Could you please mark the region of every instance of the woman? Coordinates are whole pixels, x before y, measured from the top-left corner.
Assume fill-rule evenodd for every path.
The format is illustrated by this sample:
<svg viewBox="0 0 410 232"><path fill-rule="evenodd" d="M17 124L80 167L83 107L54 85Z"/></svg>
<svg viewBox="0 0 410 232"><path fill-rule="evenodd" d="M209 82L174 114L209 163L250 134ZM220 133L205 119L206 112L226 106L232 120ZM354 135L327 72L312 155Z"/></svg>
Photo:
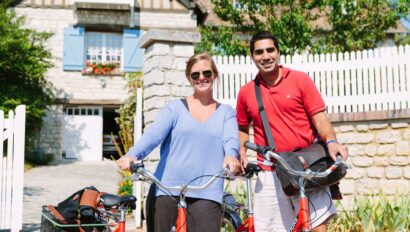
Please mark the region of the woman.
<svg viewBox="0 0 410 232"><path fill-rule="evenodd" d="M161 143L160 160L154 175L167 186L174 186L189 183L193 185L203 185L209 178L197 178L202 176L215 174L224 166L229 166L232 173L240 172L238 132L235 113L230 106L216 102L212 96L213 83L218 76L218 71L211 57L206 53L199 53L188 59L185 74L194 91L193 95L183 99L174 100L166 105L155 121L147 130L135 146L123 157L117 161L119 166L123 169L129 169L130 162L143 159L157 146ZM188 192L186 200L188 204L187 227L190 232L206 231L211 232L220 230L220 222L222 214L221 206L223 191L223 179L219 179L207 189L199 191ZM155 202L147 198L148 231L169 232L177 219L177 201L159 189L155 189ZM154 230L149 217L154 213ZM173 193L176 197L178 193Z"/></svg>

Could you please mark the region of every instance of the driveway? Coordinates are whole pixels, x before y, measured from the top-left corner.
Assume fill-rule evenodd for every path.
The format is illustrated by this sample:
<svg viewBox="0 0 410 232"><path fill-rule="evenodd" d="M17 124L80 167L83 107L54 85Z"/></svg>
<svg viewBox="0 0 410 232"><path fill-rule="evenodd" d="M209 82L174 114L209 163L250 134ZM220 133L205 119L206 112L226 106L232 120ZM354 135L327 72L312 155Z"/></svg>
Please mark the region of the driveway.
<svg viewBox="0 0 410 232"><path fill-rule="evenodd" d="M64 161L57 164L33 168L25 173L24 178L24 192L23 215L23 231L40 231L41 212L42 206L50 204L55 205L69 197L71 194L84 187L93 185L100 191L116 194L120 177L117 166L114 161L107 160L103 161L71 162ZM132 227L128 226L129 230Z"/></svg>

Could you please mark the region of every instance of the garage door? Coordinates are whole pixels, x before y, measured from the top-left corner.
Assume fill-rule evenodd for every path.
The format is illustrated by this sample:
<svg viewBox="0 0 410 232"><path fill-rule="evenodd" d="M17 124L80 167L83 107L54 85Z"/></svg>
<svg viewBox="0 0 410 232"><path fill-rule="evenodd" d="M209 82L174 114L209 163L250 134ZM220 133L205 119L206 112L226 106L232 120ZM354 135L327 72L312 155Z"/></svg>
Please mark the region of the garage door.
<svg viewBox="0 0 410 232"><path fill-rule="evenodd" d="M66 158L87 161L91 161L102 160L102 136L103 126L102 107L67 107L64 112L64 118L63 141Z"/></svg>

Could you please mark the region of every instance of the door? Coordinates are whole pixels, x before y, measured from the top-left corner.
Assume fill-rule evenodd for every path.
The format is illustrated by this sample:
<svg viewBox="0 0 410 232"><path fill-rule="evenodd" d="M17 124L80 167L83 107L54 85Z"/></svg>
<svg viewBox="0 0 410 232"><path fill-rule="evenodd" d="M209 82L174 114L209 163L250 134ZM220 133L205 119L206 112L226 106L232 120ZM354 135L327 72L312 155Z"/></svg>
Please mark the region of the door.
<svg viewBox="0 0 410 232"><path fill-rule="evenodd" d="M67 107L64 112L63 142L66 159L74 159L84 161L93 161L102 160L102 138L103 126L102 107L85 107Z"/></svg>

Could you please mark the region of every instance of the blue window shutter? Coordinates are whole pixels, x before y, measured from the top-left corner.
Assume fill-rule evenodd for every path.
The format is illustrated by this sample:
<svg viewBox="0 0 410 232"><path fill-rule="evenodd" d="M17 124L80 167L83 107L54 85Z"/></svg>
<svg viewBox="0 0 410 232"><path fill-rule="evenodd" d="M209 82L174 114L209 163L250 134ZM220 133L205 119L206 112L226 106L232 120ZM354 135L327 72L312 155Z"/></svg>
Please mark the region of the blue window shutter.
<svg viewBox="0 0 410 232"><path fill-rule="evenodd" d="M123 58L124 59L123 64L123 71L126 72L131 72L142 71L143 63L143 50L139 46L140 39L142 35L142 30L128 29L124 29L123 36L123 49L124 53Z"/></svg>
<svg viewBox="0 0 410 232"><path fill-rule="evenodd" d="M81 71L85 62L84 55L85 31L83 27L69 27L64 29L64 48L63 65L63 69L66 70Z"/></svg>

